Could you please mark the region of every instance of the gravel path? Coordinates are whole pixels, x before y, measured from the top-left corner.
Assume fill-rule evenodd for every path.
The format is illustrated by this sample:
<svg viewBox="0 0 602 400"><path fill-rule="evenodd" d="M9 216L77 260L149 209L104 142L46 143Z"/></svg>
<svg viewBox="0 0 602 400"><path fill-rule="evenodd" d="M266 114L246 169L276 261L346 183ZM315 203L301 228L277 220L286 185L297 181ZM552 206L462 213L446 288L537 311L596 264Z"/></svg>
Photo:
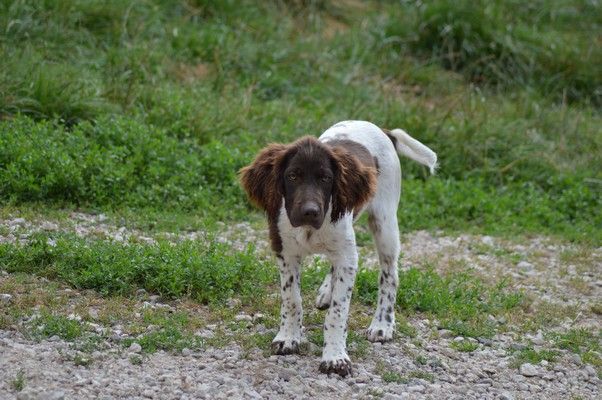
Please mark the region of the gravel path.
<svg viewBox="0 0 602 400"><path fill-rule="evenodd" d="M509 350L524 347L527 342L541 349L545 344L540 332L525 336L511 332L497 335L491 340L483 340L473 352L459 352L450 347L451 342L461 340L438 328L437 323L417 316L407 321L418 331L415 339L402 337L388 344L371 344L365 357L354 361L354 375L349 379L318 374L319 349L308 343L301 355L283 356L264 356L260 350L245 351L234 343L219 349L211 348L197 352L184 349L181 354L159 352L149 355L139 354L140 348L135 345L127 349L108 338L101 349L91 353L92 360L84 366L73 362L78 353L72 344L56 338L35 342L12 330L0 330L0 399L112 399L117 398L140 399L335 399L360 398L411 399L600 399L601 381L596 370L581 360L579 356L563 350L555 363L524 364L516 368ZM425 232L417 232L403 236L404 259L401 266L432 264L441 272L468 266L484 277L496 281L503 277L511 279L513 287L523 288L534 300L578 308L577 317L563 322L561 327L568 328L578 326L601 327L601 316L588 310L602 298L602 249L589 249L584 253L581 248L545 238L536 238L514 242L486 236L465 235L453 237ZM18 218L1 221L0 241L11 242L25 240L35 230L72 230L83 236L101 236L124 241L132 235L154 241L153 237L111 225L101 217L74 213L68 222L26 221ZM248 225L240 224L228 229L224 237L236 246L242 246L251 237L260 239L265 232L255 232ZM360 250L363 258L368 265L375 263L375 256L368 244ZM169 236L174 239L203 237L202 232ZM250 322L250 332L265 329L261 324ZM404 379L389 379L385 382L384 370ZM0 306L11 301L10 296L1 298ZM19 379L23 382L23 390L15 391ZM258 247L263 252L266 247L264 240ZM4 271L0 281L8 276Z"/></svg>

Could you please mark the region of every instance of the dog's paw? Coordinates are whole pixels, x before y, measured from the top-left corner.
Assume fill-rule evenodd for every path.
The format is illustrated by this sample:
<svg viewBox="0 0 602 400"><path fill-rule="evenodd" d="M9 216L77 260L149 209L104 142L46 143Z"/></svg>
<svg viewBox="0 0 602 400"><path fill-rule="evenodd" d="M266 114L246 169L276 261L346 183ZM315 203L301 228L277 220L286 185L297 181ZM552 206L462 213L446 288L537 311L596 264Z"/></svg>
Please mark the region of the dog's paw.
<svg viewBox="0 0 602 400"><path fill-rule="evenodd" d="M315 304L317 308L321 310L327 310L330 306L332 296L331 279L331 274L329 274L325 277L324 281L318 290L318 294L316 298Z"/></svg>
<svg viewBox="0 0 602 400"><path fill-rule="evenodd" d="M352 371L352 364L349 358L343 358L332 360L324 360L320 363L319 370L322 373L328 374L335 373L343 377L351 375Z"/></svg>
<svg viewBox="0 0 602 400"><path fill-rule="evenodd" d="M385 342L393 340L394 326L392 325L383 325L371 324L371 326L367 329L366 333L367 339L371 342Z"/></svg>
<svg viewBox="0 0 602 400"><path fill-rule="evenodd" d="M318 293L318 295L316 298L316 308L320 310L325 310L329 308L330 307L331 299L331 292L327 292L329 293Z"/></svg>
<svg viewBox="0 0 602 400"><path fill-rule="evenodd" d="M277 340L275 339L272 343L272 352L277 355L299 354L299 341L295 340Z"/></svg>

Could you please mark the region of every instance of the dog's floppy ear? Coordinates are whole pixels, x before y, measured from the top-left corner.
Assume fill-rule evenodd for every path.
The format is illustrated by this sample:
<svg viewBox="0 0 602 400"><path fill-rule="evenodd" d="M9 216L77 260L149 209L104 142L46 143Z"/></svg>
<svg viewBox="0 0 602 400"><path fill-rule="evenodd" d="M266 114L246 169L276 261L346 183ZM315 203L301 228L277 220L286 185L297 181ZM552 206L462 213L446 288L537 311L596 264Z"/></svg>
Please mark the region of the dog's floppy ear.
<svg viewBox="0 0 602 400"><path fill-rule="evenodd" d="M276 216L280 208L282 196L282 186L280 180L280 171L283 158L289 146L281 144L271 144L262 150L252 163L239 171L241 184L252 203L265 210L270 217Z"/></svg>
<svg viewBox="0 0 602 400"><path fill-rule="evenodd" d="M335 167L335 176L333 182L332 207L331 221L336 222L349 211L357 210L363 206L374 194L376 190L377 180L377 172L375 168L363 165L353 154L344 149L335 147L332 151Z"/></svg>

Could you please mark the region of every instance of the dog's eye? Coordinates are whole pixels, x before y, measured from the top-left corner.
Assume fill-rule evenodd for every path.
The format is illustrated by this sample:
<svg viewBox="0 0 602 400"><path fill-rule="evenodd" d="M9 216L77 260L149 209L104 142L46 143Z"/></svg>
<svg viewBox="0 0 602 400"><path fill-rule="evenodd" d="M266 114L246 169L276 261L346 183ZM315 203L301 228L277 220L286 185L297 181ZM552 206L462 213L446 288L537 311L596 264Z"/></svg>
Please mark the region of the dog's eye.
<svg viewBox="0 0 602 400"><path fill-rule="evenodd" d="M297 179L297 175L295 173L292 173L288 174L288 179L291 181L295 181Z"/></svg>
<svg viewBox="0 0 602 400"><path fill-rule="evenodd" d="M333 178L327 175L323 176L322 175L321 181L327 183L325 182L330 182L332 179Z"/></svg>

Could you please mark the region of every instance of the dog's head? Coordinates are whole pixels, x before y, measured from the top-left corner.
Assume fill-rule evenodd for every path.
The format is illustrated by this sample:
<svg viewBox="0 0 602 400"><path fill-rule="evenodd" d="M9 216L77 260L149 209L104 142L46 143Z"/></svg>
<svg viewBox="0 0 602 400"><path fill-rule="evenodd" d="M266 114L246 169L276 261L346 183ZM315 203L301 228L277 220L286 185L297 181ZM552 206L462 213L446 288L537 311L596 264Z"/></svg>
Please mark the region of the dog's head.
<svg viewBox="0 0 602 400"><path fill-rule="evenodd" d="M312 137L304 137L289 145L272 144L262 150L251 164L240 171L242 185L252 202L267 212L269 218L273 220L277 217L283 199L288 217L293 227L308 226L318 229L322 226L330 204L332 204L331 217L333 223L347 212L359 208L373 195L376 188L376 169L363 165L353 154L341 147L331 147Z"/></svg>

